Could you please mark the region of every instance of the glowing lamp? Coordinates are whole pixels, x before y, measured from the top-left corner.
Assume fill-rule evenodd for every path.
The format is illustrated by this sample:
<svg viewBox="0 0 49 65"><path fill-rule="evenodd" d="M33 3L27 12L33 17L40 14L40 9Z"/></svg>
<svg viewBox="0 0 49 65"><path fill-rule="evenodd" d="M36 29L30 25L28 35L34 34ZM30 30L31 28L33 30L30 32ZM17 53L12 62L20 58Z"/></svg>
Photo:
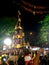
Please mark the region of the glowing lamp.
<svg viewBox="0 0 49 65"><path fill-rule="evenodd" d="M5 44L9 46L11 45L12 41L10 38L6 38L4 41L4 45Z"/></svg>

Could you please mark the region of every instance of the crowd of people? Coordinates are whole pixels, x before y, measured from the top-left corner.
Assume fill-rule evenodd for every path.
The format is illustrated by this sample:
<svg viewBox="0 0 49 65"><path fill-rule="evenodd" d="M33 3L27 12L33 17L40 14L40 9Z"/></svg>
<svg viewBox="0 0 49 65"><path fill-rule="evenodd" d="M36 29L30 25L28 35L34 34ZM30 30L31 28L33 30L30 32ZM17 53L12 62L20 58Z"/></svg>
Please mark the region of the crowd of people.
<svg viewBox="0 0 49 65"><path fill-rule="evenodd" d="M49 54L45 55L43 55L39 57L40 61L40 64L38 65L49 65Z"/></svg>
<svg viewBox="0 0 49 65"><path fill-rule="evenodd" d="M41 49L38 51L33 51L29 49L25 49L27 48L23 49L16 49L11 51L11 49L8 53L4 53L0 54L0 65L49 65L49 58L48 54L46 55L41 55L42 52L43 54L43 49ZM6 54L6 55L5 56L5 54Z"/></svg>

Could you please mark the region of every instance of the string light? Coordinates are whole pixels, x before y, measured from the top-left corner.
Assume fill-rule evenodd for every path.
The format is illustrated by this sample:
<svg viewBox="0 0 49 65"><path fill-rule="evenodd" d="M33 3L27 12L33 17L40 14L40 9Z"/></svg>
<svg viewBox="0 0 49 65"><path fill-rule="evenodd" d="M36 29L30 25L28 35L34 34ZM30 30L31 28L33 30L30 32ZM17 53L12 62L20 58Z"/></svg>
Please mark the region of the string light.
<svg viewBox="0 0 49 65"><path fill-rule="evenodd" d="M24 5L21 4L19 3L18 4L16 3L18 5L22 8L31 13L33 13L34 16L35 14L44 14L44 13L49 13L49 11L44 11L44 9L47 9L47 7L44 7L44 6L39 6L37 5L37 6L36 5L33 5L25 1L22 1L23 4L24 4ZM35 11L35 9L38 9ZM28 8L26 6L28 6ZM33 10L32 10L33 7ZM25 5L25 6L24 5ZM42 11L43 10L43 11Z"/></svg>

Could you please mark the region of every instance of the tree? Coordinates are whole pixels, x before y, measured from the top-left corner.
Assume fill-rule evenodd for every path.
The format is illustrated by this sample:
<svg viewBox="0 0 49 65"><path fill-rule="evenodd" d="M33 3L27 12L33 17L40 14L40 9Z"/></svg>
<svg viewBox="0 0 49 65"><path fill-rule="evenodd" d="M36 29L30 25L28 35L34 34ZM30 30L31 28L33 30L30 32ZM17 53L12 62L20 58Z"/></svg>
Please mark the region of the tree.
<svg viewBox="0 0 49 65"><path fill-rule="evenodd" d="M12 32L14 32L15 25L17 22L17 18L15 17L10 17L12 18L6 17L2 18L0 18L0 41L3 41L3 39L7 36L11 36ZM1 45L1 42L0 43Z"/></svg>
<svg viewBox="0 0 49 65"><path fill-rule="evenodd" d="M41 20L42 27L40 29L40 43L44 43L44 42L48 41L49 29L49 15L46 15L44 19L43 20L42 22Z"/></svg>

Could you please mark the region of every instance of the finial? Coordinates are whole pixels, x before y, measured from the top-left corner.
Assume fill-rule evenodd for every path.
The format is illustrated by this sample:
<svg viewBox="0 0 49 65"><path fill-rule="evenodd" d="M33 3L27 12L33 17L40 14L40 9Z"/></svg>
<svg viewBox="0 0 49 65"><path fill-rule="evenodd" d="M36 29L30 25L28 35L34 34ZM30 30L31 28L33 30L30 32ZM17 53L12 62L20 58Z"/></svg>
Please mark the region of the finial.
<svg viewBox="0 0 49 65"><path fill-rule="evenodd" d="M21 16L21 14L19 10L18 11L18 21L21 22L20 14Z"/></svg>
<svg viewBox="0 0 49 65"><path fill-rule="evenodd" d="M20 11L18 9L18 15L21 15Z"/></svg>

